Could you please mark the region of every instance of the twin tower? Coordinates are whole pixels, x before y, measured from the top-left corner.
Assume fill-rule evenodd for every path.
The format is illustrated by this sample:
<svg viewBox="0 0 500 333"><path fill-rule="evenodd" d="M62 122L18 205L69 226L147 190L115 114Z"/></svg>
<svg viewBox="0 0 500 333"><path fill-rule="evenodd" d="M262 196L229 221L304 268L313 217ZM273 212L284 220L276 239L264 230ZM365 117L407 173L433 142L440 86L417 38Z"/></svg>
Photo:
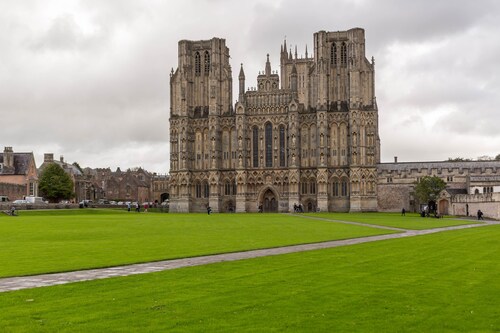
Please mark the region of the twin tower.
<svg viewBox="0 0 500 333"><path fill-rule="evenodd" d="M313 54L300 57L284 43L281 47L279 71L273 71L268 56L264 69L257 77L257 87L246 91L243 65L238 74L239 86L237 103L233 103L232 80L229 51L224 39L215 38L202 41L179 41L178 68L170 75L170 211L175 212L203 212L209 207L216 212L289 212L300 206L303 211L377 211L377 165L380 159L380 144L378 132L378 115L374 87L374 61L368 61L365 56L365 37L363 28L355 28L345 31L329 32L321 31L314 34Z"/></svg>

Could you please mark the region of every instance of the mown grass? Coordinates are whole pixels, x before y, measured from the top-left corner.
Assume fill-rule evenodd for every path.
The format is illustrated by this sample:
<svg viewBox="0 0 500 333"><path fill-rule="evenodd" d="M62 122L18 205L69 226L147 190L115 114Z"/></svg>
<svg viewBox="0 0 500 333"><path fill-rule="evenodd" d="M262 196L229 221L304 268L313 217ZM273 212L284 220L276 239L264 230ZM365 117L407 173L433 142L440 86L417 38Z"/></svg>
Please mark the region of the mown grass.
<svg viewBox="0 0 500 333"><path fill-rule="evenodd" d="M0 243L3 249L0 253L0 276L4 277L112 266L177 258L291 245L382 234L390 231L366 227L319 221L281 214L215 214L209 216L205 214L151 214L120 211L87 209L83 210L21 211L18 217L0 216Z"/></svg>
<svg viewBox="0 0 500 333"><path fill-rule="evenodd" d="M132 331L167 332L498 332L500 328L499 298L500 294L500 241L500 226L477 228L314 251L187 268L157 273L12 292L0 294L0 327L7 332L128 332Z"/></svg>
<svg viewBox="0 0 500 333"><path fill-rule="evenodd" d="M370 224L415 230L419 230L451 226L477 223L477 221L449 218L442 218L438 219L430 217L431 218L422 218L419 214L413 213L407 213L405 217L398 213L340 213L323 212L319 213L307 213L306 215L341 221L360 222Z"/></svg>

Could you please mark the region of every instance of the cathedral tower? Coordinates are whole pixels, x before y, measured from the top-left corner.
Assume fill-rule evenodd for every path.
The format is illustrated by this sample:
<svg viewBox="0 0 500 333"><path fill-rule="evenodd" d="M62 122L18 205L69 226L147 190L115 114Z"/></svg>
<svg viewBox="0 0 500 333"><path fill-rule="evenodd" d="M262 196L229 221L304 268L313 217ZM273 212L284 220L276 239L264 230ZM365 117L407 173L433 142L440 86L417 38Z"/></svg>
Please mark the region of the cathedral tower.
<svg viewBox="0 0 500 333"><path fill-rule="evenodd" d="M313 35L313 55L308 54L306 45L305 57L298 54L297 46L288 49L286 40L281 47L279 72L273 69L268 54L263 67L257 77L257 87L245 90L245 75L242 64L238 75L239 84L238 99L233 112L231 90L232 83L228 49L223 39L214 38L208 41L179 41L179 67L171 75L171 210L175 212L192 211L204 211L208 205L216 212L254 212L260 210L268 212L288 212L299 206L306 211L373 211L377 209L376 166L380 158L378 130L378 115L374 87L374 63L365 58L365 35L363 29L355 28L345 31L330 32L320 31Z"/></svg>

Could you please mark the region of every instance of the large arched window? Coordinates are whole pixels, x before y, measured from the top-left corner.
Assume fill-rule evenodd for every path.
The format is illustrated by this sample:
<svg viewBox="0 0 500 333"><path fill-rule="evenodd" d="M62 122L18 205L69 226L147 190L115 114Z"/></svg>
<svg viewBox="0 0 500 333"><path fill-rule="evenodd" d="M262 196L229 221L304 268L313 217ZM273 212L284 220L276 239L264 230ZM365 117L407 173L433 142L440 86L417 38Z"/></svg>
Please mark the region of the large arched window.
<svg viewBox="0 0 500 333"><path fill-rule="evenodd" d="M205 51L204 58L204 71L205 75L208 75L210 71L210 55L208 51Z"/></svg>
<svg viewBox="0 0 500 333"><path fill-rule="evenodd" d="M265 163L266 167L272 167L272 124L270 123L266 123L265 128Z"/></svg>
<svg viewBox="0 0 500 333"><path fill-rule="evenodd" d="M331 47L331 56L330 63L335 66L337 65L337 48L335 43L333 43Z"/></svg>
<svg viewBox="0 0 500 333"><path fill-rule="evenodd" d="M341 196L346 197L344 196L349 196L349 190L348 186L349 184L347 179L345 178L343 178L341 184Z"/></svg>
<svg viewBox="0 0 500 333"><path fill-rule="evenodd" d="M340 194L340 184L338 178L334 178L332 182L333 186L332 190L332 194L334 197L338 197Z"/></svg>
<svg viewBox="0 0 500 333"><path fill-rule="evenodd" d="M195 75L198 76L200 75L201 71L201 59L200 54L201 53L197 52L195 54Z"/></svg>
<svg viewBox="0 0 500 333"><path fill-rule="evenodd" d="M196 181L195 188L195 192L196 198L201 198L202 196L202 190L201 183L197 182Z"/></svg>
<svg viewBox="0 0 500 333"><path fill-rule="evenodd" d="M347 63L347 47L345 42L343 42L341 46L341 65L345 66Z"/></svg>
<svg viewBox="0 0 500 333"><path fill-rule="evenodd" d="M210 191L208 182L204 182L203 187L204 197L207 198L209 197Z"/></svg>
<svg viewBox="0 0 500 333"><path fill-rule="evenodd" d="M253 153L252 158L253 156L253 167L257 167L259 166L258 163L258 129L256 125L255 127L253 127L252 147Z"/></svg>
<svg viewBox="0 0 500 333"><path fill-rule="evenodd" d="M279 145L280 145L279 149L280 149L279 154L280 162L279 160L280 166L280 167L284 167L285 165L285 130L284 126L280 126L279 131Z"/></svg>

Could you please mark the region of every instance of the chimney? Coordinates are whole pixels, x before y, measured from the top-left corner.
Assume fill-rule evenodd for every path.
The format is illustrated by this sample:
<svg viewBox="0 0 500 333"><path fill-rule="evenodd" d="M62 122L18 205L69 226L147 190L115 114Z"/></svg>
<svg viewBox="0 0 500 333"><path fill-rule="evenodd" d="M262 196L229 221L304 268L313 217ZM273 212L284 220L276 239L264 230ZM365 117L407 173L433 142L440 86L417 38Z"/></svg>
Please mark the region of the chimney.
<svg viewBox="0 0 500 333"><path fill-rule="evenodd" d="M3 165L4 163L3 169L3 173L6 174L14 174L14 155L12 147L4 147L3 158Z"/></svg>
<svg viewBox="0 0 500 333"><path fill-rule="evenodd" d="M63 163L64 163L64 157L62 154L60 157L60 162Z"/></svg>
<svg viewBox="0 0 500 333"><path fill-rule="evenodd" d="M44 156L44 162L48 163L52 163L54 161L53 154L54 153L45 153Z"/></svg>
<svg viewBox="0 0 500 333"><path fill-rule="evenodd" d="M398 163L398 157L396 156L394 156L394 163Z"/></svg>

